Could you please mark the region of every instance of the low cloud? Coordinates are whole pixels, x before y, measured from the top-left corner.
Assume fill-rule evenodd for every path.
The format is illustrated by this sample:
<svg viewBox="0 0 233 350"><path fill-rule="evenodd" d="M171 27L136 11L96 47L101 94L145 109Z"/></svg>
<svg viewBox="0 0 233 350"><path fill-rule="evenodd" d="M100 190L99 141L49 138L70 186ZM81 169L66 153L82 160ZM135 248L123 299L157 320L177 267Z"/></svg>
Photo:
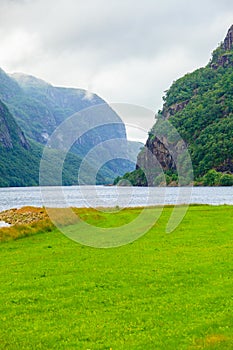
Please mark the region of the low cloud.
<svg viewBox="0 0 233 350"><path fill-rule="evenodd" d="M226 0L208 0L204 1L170 0L160 1L146 0L142 2L136 2L132 0L18 0L0 0L1 5L0 20L0 39L1 51L0 66L10 72L19 71L34 75L57 85L78 87L86 89L91 86L93 91L109 102L127 102L147 107L155 111L161 106L163 91L167 89L174 80L187 72L206 64L210 58L210 53L224 37L228 28L232 24L233 12L232 1Z"/></svg>

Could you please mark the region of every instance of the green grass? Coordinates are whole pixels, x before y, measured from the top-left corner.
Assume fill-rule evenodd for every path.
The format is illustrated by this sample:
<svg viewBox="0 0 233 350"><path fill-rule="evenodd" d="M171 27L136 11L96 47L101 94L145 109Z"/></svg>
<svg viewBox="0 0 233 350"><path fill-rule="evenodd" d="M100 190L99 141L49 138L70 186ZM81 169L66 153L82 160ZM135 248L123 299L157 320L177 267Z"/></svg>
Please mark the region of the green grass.
<svg viewBox="0 0 233 350"><path fill-rule="evenodd" d="M165 208L159 220L147 234L133 243L118 248L106 249L96 249L81 245L70 240L56 230L0 244L0 349L24 350L28 349L129 350L160 350L233 349L233 263L232 259L233 237L233 206L191 206L179 227L171 234L166 234L164 229L173 208ZM80 211L80 215L93 224L113 225L113 214ZM128 209L115 216L115 221L123 222L135 217L138 209Z"/></svg>

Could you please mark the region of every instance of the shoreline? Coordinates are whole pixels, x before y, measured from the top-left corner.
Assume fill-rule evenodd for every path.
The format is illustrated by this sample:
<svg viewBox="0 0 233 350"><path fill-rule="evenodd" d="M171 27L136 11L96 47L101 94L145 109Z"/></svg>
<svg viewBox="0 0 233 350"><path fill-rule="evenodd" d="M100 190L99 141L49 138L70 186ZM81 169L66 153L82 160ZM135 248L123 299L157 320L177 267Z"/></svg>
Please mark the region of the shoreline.
<svg viewBox="0 0 233 350"><path fill-rule="evenodd" d="M118 206L114 207L98 207L94 208L90 207L50 207L48 208L44 207L28 206L24 206L20 208L13 208L4 210L0 212L0 222L6 223L6 226L0 226L0 230L7 227L8 228L20 224L31 224L40 221L44 220L49 219L49 214L48 216L47 210L58 210L58 211L70 209L76 213L81 212L93 213L98 212L103 212L107 214L113 214L122 211L129 211L151 209L171 209L175 207L186 207L190 208L195 207L208 207L221 208L219 207L228 208L226 207L233 208L233 204L217 204L219 205L212 204L194 203L189 204L182 204L174 205L176 204L156 205L143 206L127 207L122 207L122 208Z"/></svg>

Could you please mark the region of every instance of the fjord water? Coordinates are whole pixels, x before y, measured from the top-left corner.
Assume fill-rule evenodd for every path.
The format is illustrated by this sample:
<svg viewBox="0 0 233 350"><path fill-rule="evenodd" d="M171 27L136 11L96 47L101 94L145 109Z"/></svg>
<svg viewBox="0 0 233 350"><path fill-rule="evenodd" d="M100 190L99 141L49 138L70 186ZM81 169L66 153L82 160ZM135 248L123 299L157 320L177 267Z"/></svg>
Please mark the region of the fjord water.
<svg viewBox="0 0 233 350"><path fill-rule="evenodd" d="M216 205L227 204L233 204L233 187L204 187L182 188L171 187L159 188L135 187L96 186L69 186L65 187L29 187L7 188L0 188L0 211L12 208L19 208L25 206L33 206L40 207L44 206L55 207L112 207L119 206L120 208L125 207L145 206L171 204L188 204L192 203Z"/></svg>

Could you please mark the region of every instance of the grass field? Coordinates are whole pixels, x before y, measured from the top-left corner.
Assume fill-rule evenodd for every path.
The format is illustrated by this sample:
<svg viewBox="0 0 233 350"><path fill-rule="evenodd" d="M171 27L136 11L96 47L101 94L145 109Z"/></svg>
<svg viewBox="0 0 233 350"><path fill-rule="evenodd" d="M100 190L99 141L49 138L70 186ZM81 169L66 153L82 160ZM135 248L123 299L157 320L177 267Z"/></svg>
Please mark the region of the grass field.
<svg viewBox="0 0 233 350"><path fill-rule="evenodd" d="M119 248L97 249L81 245L70 240L55 229L50 232L35 234L21 239L0 243L0 349L23 350L28 349L123 350L160 350L233 349L233 206L191 206L179 227L171 234L165 234L165 226L173 208L165 208L159 220L147 234L134 242ZM117 215L103 213L95 216L92 211L84 210L79 214L93 224L101 225L101 221L106 226L134 218L138 209L129 209Z"/></svg>

